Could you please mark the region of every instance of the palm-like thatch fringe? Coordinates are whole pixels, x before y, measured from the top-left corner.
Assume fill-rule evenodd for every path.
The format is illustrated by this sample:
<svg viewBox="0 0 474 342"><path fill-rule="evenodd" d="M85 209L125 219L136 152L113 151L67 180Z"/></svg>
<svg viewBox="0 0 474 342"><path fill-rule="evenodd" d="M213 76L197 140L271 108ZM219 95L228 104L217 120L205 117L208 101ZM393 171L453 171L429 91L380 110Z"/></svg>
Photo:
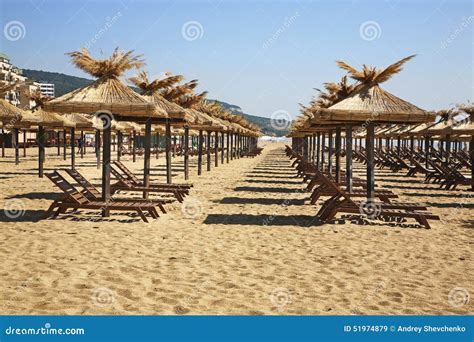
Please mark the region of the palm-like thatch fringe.
<svg viewBox="0 0 474 342"><path fill-rule="evenodd" d="M359 71L354 68L346 63L340 60L336 61L336 64L341 68L349 72L350 77L358 81L364 86L370 86L382 83L390 79L394 75L400 72L404 64L416 56L417 55L411 55L400 60L394 63L383 69L378 69L374 67L370 67L364 64L362 70Z"/></svg>
<svg viewBox="0 0 474 342"><path fill-rule="evenodd" d="M142 71L136 76L129 79L129 81L139 88L143 97L154 104L159 108L165 111L169 117L176 118L182 118L188 121L193 120L193 116L189 114L186 110L177 104L166 99L161 94L160 89L168 87L182 80L183 76L180 75L176 76L168 76L167 78L150 81L147 71Z"/></svg>
<svg viewBox="0 0 474 342"><path fill-rule="evenodd" d="M75 112L82 113L92 113L102 111L107 111L117 115L144 117L167 117L166 113L132 90L118 79L126 70L143 66L143 61L140 56L134 56L133 51L125 52L116 49L110 58L106 59L96 59L92 58L86 48L82 50L70 53L72 63L82 70L99 79L89 85L73 91L46 103L44 109L48 111L67 113Z"/></svg>
<svg viewBox="0 0 474 342"><path fill-rule="evenodd" d="M116 48L110 57L106 59L96 59L92 57L87 49L84 48L78 51L67 53L71 57L72 63L85 72L97 78L102 78L119 77L127 70L144 66L144 60L142 59L142 55L134 56L132 51L125 52Z"/></svg>
<svg viewBox="0 0 474 342"><path fill-rule="evenodd" d="M171 75L170 73L166 73L164 78L156 79L151 82L149 80L149 76L146 71L142 71L136 76L128 79L135 85L142 90L143 94L151 94L159 90L165 89L174 86L183 80L185 76L179 75Z"/></svg>
<svg viewBox="0 0 474 342"><path fill-rule="evenodd" d="M362 122L368 120L379 122L397 122L406 123L427 122L434 121L436 114L432 113L428 113L414 105L397 97L382 89L378 84L386 81L401 70L403 65L408 61L414 57L414 54L401 60L383 69L372 68L364 65L362 70L359 71L342 61L336 62L340 67L349 72L350 77L358 81L359 83L348 97L326 109L321 110L321 120Z"/></svg>

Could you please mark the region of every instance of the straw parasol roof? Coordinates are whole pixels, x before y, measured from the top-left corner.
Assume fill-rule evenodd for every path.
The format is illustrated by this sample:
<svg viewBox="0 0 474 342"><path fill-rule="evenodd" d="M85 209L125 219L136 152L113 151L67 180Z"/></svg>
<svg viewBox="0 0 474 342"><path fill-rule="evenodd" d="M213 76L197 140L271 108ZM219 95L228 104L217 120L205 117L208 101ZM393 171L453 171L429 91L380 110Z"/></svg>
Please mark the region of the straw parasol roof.
<svg viewBox="0 0 474 342"><path fill-rule="evenodd" d="M123 52L117 48L109 58L101 60L92 58L87 49L83 49L67 54L72 58L72 63L85 72L97 78L97 80L91 84L73 91L46 103L45 110L63 113L79 112L80 113L91 113L101 111L107 111L115 115L124 116L167 118L166 112L158 108L119 80L119 77L127 70L134 68L138 68L144 65L141 56L134 56L133 51Z"/></svg>
<svg viewBox="0 0 474 342"><path fill-rule="evenodd" d="M160 89L168 87L176 82L179 82L182 78L182 76L169 76L163 79L156 79L150 82L148 73L146 71L142 71L136 76L128 79L131 82L141 90L141 95L150 102L154 103L159 108L166 112L170 118L180 118L188 120L193 119L186 110L177 104L165 99L160 92Z"/></svg>
<svg viewBox="0 0 474 342"><path fill-rule="evenodd" d="M371 68L365 65L361 71L357 70L344 62L337 61L338 66L349 72L351 78L359 82L352 93L346 98L327 108L320 108L321 120L350 121L359 122L367 120L371 120L377 122L426 122L433 121L435 117L432 113L428 113L414 105L397 97L381 88L379 85L388 80L394 75L402 70L402 65L411 59L415 56L413 55L400 60L384 69Z"/></svg>
<svg viewBox="0 0 474 342"><path fill-rule="evenodd" d="M66 119L74 123L76 128L82 130L95 130L102 129L102 124L97 121L98 120L94 121L93 119L89 118L82 114L76 113L72 113L70 114L65 114L62 118Z"/></svg>
<svg viewBox="0 0 474 342"><path fill-rule="evenodd" d="M5 123L5 125L11 124L19 121L25 112L21 109L13 105L3 98L8 92L16 88L18 84L16 83L9 84L5 84L0 86L0 121Z"/></svg>
<svg viewBox="0 0 474 342"><path fill-rule="evenodd" d="M70 128L75 127L75 123L69 119L62 116L56 113L48 112L39 107L36 109L31 111L31 114L35 117L35 121L37 121L36 125L41 126L55 128L59 128L68 127ZM33 124L35 123L30 123Z"/></svg>

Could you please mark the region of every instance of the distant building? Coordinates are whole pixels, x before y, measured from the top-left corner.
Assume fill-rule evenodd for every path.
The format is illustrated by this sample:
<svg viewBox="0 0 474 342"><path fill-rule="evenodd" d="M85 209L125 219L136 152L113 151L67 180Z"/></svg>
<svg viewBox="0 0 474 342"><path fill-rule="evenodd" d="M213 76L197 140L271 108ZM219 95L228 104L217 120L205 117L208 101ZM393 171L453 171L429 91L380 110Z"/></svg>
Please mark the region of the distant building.
<svg viewBox="0 0 474 342"><path fill-rule="evenodd" d="M27 77L23 76L23 73L21 69L11 64L10 60L8 56L0 52L0 84L7 84L15 82L19 82L21 83L26 81ZM34 102L30 100L30 94L37 90L39 88L33 83L28 83L21 86L16 90L10 92L5 95L5 99L14 105L20 107L24 109L30 109L34 104Z"/></svg>
<svg viewBox="0 0 474 342"><path fill-rule="evenodd" d="M54 97L55 95L55 85L50 83L39 83L35 82L34 84L38 86L40 90L42 95L46 97Z"/></svg>

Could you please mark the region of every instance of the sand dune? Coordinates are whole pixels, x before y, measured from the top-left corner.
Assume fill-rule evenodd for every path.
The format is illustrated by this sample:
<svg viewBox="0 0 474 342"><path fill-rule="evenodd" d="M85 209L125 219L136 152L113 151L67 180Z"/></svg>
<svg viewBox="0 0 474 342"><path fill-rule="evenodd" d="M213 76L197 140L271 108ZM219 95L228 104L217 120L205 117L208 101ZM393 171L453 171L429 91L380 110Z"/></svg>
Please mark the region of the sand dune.
<svg viewBox="0 0 474 342"><path fill-rule="evenodd" d="M440 190L436 185L424 184L421 177L413 178L383 170L376 173L377 184L398 194L401 200L425 202L444 220L432 222L432 230L422 229L412 221L400 224L377 222L358 223L354 218L337 220L332 224L317 225L314 216L321 204L309 205L301 181L296 178L281 144L268 144L260 157L232 161L196 177L196 159L192 158L191 181L195 186L183 205L176 203L165 206L170 211L147 225L134 215L114 214L104 220L95 212L82 212L74 215L62 215L56 219L41 220L42 214L59 192L47 178L39 179L36 175L36 151L32 150L19 166L14 165L11 150L7 151L10 157L0 159L0 200L3 207L24 209L19 217L13 219L1 214L0 255L0 305L2 314L356 314L467 314L473 312L472 302L461 306L466 293L473 294L474 198L464 187L454 191ZM77 169L97 184L101 179L91 152L77 161ZM152 180L165 181L164 156L152 161ZM54 149L49 149L46 170L68 167L70 163L54 156ZM174 158L175 181L183 181L181 158ZM124 163L139 174L144 164L140 158L134 165L127 155ZM363 166L356 166L356 172L363 175Z"/></svg>

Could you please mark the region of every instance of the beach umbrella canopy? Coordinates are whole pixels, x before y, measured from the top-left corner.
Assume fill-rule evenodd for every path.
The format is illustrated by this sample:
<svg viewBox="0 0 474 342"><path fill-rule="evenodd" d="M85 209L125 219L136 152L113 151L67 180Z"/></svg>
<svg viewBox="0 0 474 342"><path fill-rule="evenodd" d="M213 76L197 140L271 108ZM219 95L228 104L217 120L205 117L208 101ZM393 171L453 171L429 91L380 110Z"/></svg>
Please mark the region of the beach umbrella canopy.
<svg viewBox="0 0 474 342"><path fill-rule="evenodd" d="M138 68L144 65L144 63L140 56L134 56L133 51L123 52L117 48L109 58L105 59L96 59L92 57L87 49L82 49L68 54L71 58L73 63L79 68L92 76L97 77L97 80L90 84L47 102L44 108L49 111L64 113L91 113L105 111L112 113L119 116L126 116L164 118L168 117L166 112L160 109L124 84L119 78L126 71L133 68Z"/></svg>
<svg viewBox="0 0 474 342"><path fill-rule="evenodd" d="M83 114L77 113L69 113L71 114L66 114L62 116L63 118L68 120L74 123L76 128L83 131L88 131L101 130L102 128L102 124L98 119L94 120L95 117L90 117Z"/></svg>
<svg viewBox="0 0 474 342"><path fill-rule="evenodd" d="M351 78L359 82L352 93L344 99L329 107L329 108L320 108L321 120L329 120L355 122L362 122L368 120L373 122L392 123L406 123L427 122L434 121L436 115L425 111L414 105L396 96L381 88L380 84L387 81L394 75L401 71L404 64L416 55L412 55L401 60L383 69L370 68L364 65L362 70L358 70L342 61L337 61L338 66L349 72Z"/></svg>
<svg viewBox="0 0 474 342"><path fill-rule="evenodd" d="M20 121L22 116L24 115L25 111L13 105L3 98L6 94L17 87L18 83L9 83L0 85L0 122L2 122L2 127L10 126Z"/></svg>
<svg viewBox="0 0 474 342"><path fill-rule="evenodd" d="M97 113L103 122L104 131L103 136L102 199L107 202L110 197L110 163L111 123L113 117L134 117L138 119L168 118L167 113L131 89L119 79L127 70L142 67L144 63L140 56L134 56L133 51L123 52L117 48L109 58L103 59L94 59L86 48L68 54L74 65L87 73L97 78L93 83L73 91L46 103L45 110L66 113ZM104 209L103 215L108 217L108 211ZM147 121L147 127L151 127L151 122Z"/></svg>
<svg viewBox="0 0 474 342"><path fill-rule="evenodd" d="M176 118L188 121L192 119L186 111L186 110L177 104L165 99L160 92L161 89L168 87L176 82L179 82L182 78L182 76L169 76L163 79L156 79L150 82L148 73L146 71L142 71L136 76L129 79L135 86L139 88L142 96L150 102L155 104L157 108L159 108L167 113L170 118Z"/></svg>

